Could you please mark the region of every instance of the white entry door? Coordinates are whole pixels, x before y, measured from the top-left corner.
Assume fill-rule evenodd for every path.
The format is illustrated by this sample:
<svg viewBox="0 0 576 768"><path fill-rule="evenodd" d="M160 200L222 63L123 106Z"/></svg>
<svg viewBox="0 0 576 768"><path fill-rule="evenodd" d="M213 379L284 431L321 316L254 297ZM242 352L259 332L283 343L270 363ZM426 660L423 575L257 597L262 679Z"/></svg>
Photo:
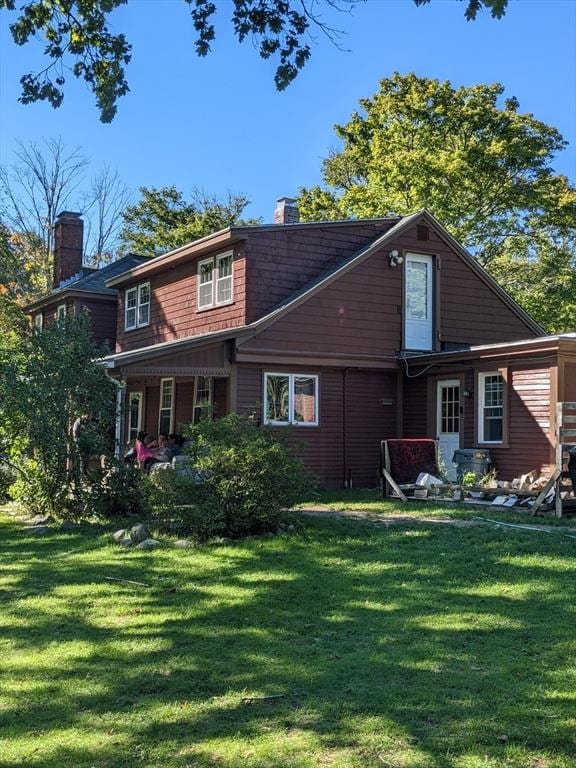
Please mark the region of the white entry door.
<svg viewBox="0 0 576 768"><path fill-rule="evenodd" d="M446 470L449 479L453 481L457 480L456 467L452 460L454 453L460 446L460 380L444 380L438 382L437 389L437 435L439 443L439 450L440 458Z"/></svg>
<svg viewBox="0 0 576 768"><path fill-rule="evenodd" d="M433 286L432 259L431 255L407 253L406 258L404 309L405 329L405 346L407 350L432 350L433 322Z"/></svg>

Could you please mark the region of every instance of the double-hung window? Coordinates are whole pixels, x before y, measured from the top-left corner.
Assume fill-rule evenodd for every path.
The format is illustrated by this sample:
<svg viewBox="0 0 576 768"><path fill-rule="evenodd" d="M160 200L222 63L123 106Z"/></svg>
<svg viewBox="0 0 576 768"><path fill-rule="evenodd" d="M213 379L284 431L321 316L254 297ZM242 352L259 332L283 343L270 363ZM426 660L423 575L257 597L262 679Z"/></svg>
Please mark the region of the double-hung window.
<svg viewBox="0 0 576 768"><path fill-rule="evenodd" d="M148 325L150 321L150 282L127 289L125 292L125 330L130 330Z"/></svg>
<svg viewBox="0 0 576 768"><path fill-rule="evenodd" d="M230 303L233 298L233 256L232 251L215 257L203 260L198 263L198 309L207 309L219 305Z"/></svg>
<svg viewBox="0 0 576 768"><path fill-rule="evenodd" d="M318 375L303 374L265 373L264 380L264 424L278 426L294 425L299 426L318 426Z"/></svg>
<svg viewBox="0 0 576 768"><path fill-rule="evenodd" d="M193 417L193 423L196 424L209 412L213 402L213 377L196 376L195 380Z"/></svg>
<svg viewBox="0 0 576 768"><path fill-rule="evenodd" d="M66 304L61 304L56 307L58 308L57 309L56 318L58 322L65 320L67 311L66 310Z"/></svg>
<svg viewBox="0 0 576 768"><path fill-rule="evenodd" d="M142 401L143 399L142 392L132 392L129 394L128 413L128 441L131 442L136 441L138 433L142 430Z"/></svg>
<svg viewBox="0 0 576 768"><path fill-rule="evenodd" d="M159 425L158 428L158 433L171 434L173 431L174 393L174 378L162 378L160 385Z"/></svg>
<svg viewBox="0 0 576 768"><path fill-rule="evenodd" d="M34 328L37 332L38 331L42 330L43 326L43 316L41 312L34 315Z"/></svg>
<svg viewBox="0 0 576 768"><path fill-rule="evenodd" d="M480 373L478 378L479 392L478 439L480 443L502 443L504 438L504 379L500 371Z"/></svg>

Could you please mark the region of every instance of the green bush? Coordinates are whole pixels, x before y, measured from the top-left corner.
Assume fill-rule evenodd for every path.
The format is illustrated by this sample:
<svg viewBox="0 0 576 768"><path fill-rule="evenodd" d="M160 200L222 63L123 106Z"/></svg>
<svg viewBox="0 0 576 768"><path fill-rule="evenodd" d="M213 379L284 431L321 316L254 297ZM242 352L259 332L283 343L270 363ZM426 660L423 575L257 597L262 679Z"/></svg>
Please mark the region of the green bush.
<svg viewBox="0 0 576 768"><path fill-rule="evenodd" d="M277 529L283 511L303 499L313 486L312 477L299 458L285 444L274 437L269 429L256 427L247 419L233 414L214 421L207 420L189 428L186 433L190 440L186 450L190 463L188 470L161 470L150 475L148 491L150 506L156 515L199 539L206 539L212 536L238 537L249 534L256 534Z"/></svg>
<svg viewBox="0 0 576 768"><path fill-rule="evenodd" d="M82 514L89 516L93 515L104 518L121 517L131 514L140 514L146 511L146 500L143 482L144 478L142 471L133 466L128 466L115 460L109 460L105 471L89 473L82 481L82 489L80 494L82 501Z"/></svg>

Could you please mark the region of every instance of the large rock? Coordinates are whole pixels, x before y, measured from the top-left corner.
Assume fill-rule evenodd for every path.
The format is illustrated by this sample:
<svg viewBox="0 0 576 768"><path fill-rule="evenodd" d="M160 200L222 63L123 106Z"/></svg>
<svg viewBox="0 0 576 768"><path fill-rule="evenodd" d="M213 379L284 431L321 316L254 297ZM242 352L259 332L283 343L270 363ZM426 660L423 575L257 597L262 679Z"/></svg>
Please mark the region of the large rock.
<svg viewBox="0 0 576 768"><path fill-rule="evenodd" d="M49 526L45 525L35 525L31 526L27 526L25 529L26 532L34 535L41 536L49 534L52 530Z"/></svg>
<svg viewBox="0 0 576 768"><path fill-rule="evenodd" d="M138 544L150 539L151 539L151 534L147 527L143 524L137 524L131 528L130 532L130 536L134 543Z"/></svg>
<svg viewBox="0 0 576 768"><path fill-rule="evenodd" d="M191 548L195 547L195 543L193 541L186 539L181 539L174 542L174 547L177 548Z"/></svg>
<svg viewBox="0 0 576 768"><path fill-rule="evenodd" d="M45 525L53 522L53 518L48 514L37 514L28 521L31 526Z"/></svg>
<svg viewBox="0 0 576 768"><path fill-rule="evenodd" d="M128 536L128 531L125 529L120 529L118 530L112 534L112 539L116 542L118 543L123 539Z"/></svg>
<svg viewBox="0 0 576 768"><path fill-rule="evenodd" d="M134 543L130 537L121 538L118 542L119 545L126 548L132 547Z"/></svg>
<svg viewBox="0 0 576 768"><path fill-rule="evenodd" d="M148 538L138 544L137 544L136 548L142 550L152 550L157 548L161 546L161 542L152 538Z"/></svg>
<svg viewBox="0 0 576 768"><path fill-rule="evenodd" d="M73 532L79 527L70 520L64 520L60 525L58 531L65 533Z"/></svg>

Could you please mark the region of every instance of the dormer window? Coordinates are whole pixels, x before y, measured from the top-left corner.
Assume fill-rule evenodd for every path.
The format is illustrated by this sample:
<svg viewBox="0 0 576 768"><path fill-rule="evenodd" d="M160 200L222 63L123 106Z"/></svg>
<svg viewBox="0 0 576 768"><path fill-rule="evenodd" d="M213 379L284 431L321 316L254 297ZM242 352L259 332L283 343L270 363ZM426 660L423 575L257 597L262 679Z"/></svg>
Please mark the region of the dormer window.
<svg viewBox="0 0 576 768"><path fill-rule="evenodd" d="M125 330L130 330L148 325L150 320L150 283L149 282L130 288L125 291Z"/></svg>
<svg viewBox="0 0 576 768"><path fill-rule="evenodd" d="M203 260L198 263L198 309L202 310L211 308L215 306L231 303L233 299L233 255L231 251L208 259Z"/></svg>

